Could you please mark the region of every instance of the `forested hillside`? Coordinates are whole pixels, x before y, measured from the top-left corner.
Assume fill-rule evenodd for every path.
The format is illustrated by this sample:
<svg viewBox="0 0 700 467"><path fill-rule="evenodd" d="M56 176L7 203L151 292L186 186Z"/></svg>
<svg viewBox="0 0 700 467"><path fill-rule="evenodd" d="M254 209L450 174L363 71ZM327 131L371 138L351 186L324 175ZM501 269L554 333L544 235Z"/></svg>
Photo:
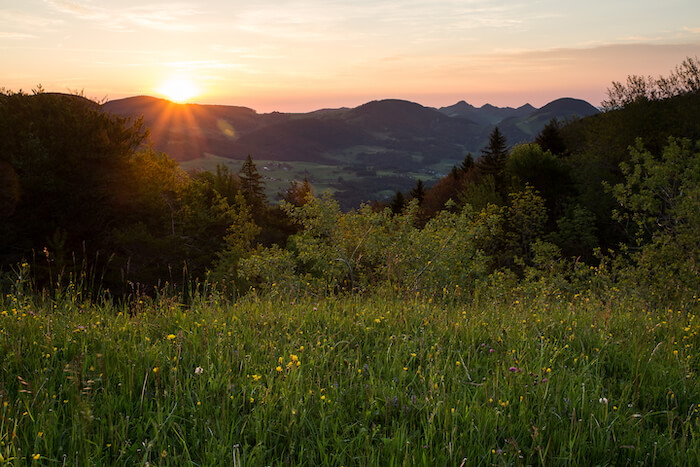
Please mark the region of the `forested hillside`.
<svg viewBox="0 0 700 467"><path fill-rule="evenodd" d="M689 59L668 77L647 81L642 91L635 76L626 84L613 83L605 113L569 121L550 120L532 142L513 145L497 125L480 153L468 155L430 189L420 181L410 190L396 192L391 203L376 202L345 213L331 195L316 193L310 180L294 180L280 193L282 204L267 199L263 175L250 154L238 174L221 165L213 172L184 173L168 155L144 146L149 136L142 120L119 117L82 97L37 92L32 94L4 92L0 97L0 163L3 186L0 232L3 283L8 287L21 263L29 265L39 286L69 274L121 294L137 286L149 288L207 278L232 293L284 287L293 290L309 288L327 293L362 292L378 287L434 293L445 287L461 287L465 294L497 276L515 280L550 275L572 285L587 267L605 267L611 278L639 283L660 296L674 296L698 289L698 194L700 126L697 61ZM456 125L450 116L401 101L384 101L345 111L345 120L364 132L404 127L406 137L430 126L445 128ZM357 137L334 130L332 121L320 115L328 145ZM239 118L250 126L249 138L254 138L257 123L251 110L238 109ZM310 120L281 118L279 123L264 128L304 127ZM434 140L435 147L452 142L448 133ZM550 118L552 109L539 109L542 118Z"/></svg>
<svg viewBox="0 0 700 467"><path fill-rule="evenodd" d="M573 99L559 99L539 109L526 105L517 109L486 106L475 108L465 103L439 110L403 100L389 99L370 102L355 108L329 109L300 114L280 113L258 114L254 110L241 107L186 104L175 104L165 100L142 96L106 102L102 106L104 110L124 117L141 118L150 130L153 147L180 162L186 170L199 169L214 170L216 164L226 165L236 172L249 154L257 160L266 181L267 193L271 200L293 180L306 178L321 190L331 190L343 209L357 208L363 202L389 199L396 190L409 190L418 178L429 184L443 175L469 152L476 152L487 143L489 134L496 123L512 143L530 141L551 119L568 120L598 113L597 109L584 101Z"/></svg>

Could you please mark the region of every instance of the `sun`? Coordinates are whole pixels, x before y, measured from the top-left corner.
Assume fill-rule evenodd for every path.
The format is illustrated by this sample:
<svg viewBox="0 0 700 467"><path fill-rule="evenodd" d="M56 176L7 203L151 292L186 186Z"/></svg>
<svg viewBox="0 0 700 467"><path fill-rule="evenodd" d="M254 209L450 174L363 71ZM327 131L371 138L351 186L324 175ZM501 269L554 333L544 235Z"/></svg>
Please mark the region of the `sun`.
<svg viewBox="0 0 700 467"><path fill-rule="evenodd" d="M182 103L186 102L199 94L199 90L196 84L195 84L189 79L181 77L175 77L163 82L157 90L158 92L170 100L178 103Z"/></svg>

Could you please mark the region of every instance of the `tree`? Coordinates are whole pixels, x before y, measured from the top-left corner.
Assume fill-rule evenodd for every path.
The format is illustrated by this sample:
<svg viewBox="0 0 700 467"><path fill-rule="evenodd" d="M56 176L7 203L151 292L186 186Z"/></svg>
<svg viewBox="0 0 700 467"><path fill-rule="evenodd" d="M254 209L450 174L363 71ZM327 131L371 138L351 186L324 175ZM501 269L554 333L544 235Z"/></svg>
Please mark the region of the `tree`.
<svg viewBox="0 0 700 467"><path fill-rule="evenodd" d="M314 192L313 188L307 177L304 177L303 181L292 180L289 187L281 197L283 200L296 206L301 206L307 203L309 196L313 196Z"/></svg>
<svg viewBox="0 0 700 467"><path fill-rule="evenodd" d="M700 61L696 58L688 57L666 77L662 76L656 78L633 75L628 76L626 83L612 82L612 88L608 88L608 99L602 102L602 109L607 112L620 109L632 103L646 101L661 100L680 95L700 92Z"/></svg>
<svg viewBox="0 0 700 467"><path fill-rule="evenodd" d="M700 248L698 244L700 233L700 145L688 139L670 138L660 157L644 149L640 139L632 150L631 162L620 165L626 180L611 189L619 205L614 217L623 224L633 237L632 247L635 251L632 256L636 264L633 280L652 290L661 298L684 293L696 294L700 287Z"/></svg>
<svg viewBox="0 0 700 467"><path fill-rule="evenodd" d="M264 184L255 164L254 163L250 154L249 154L240 171L239 172L239 177L241 181L241 191L247 202L255 210L252 212L259 212L259 210L264 208L266 204L266 197L264 191Z"/></svg>
<svg viewBox="0 0 700 467"><path fill-rule="evenodd" d="M573 184L569 166L550 152L544 150L536 143L516 145L512 150L505 166L505 174L511 191L518 191L524 189L527 184L533 187L546 201L549 212L556 217L560 215L564 205L569 197L574 195Z"/></svg>
<svg viewBox="0 0 700 467"><path fill-rule="evenodd" d="M395 195L392 199L390 203L390 207L391 211L395 214L401 214L406 206L406 201L401 191L397 191Z"/></svg>
<svg viewBox="0 0 700 467"><path fill-rule="evenodd" d="M81 96L38 92L32 95L22 93L0 92L0 168L5 172L2 189L8 201L8 209L0 209L5 216L0 223L0 263L8 263L31 257L32 251L41 251L52 238L63 238L56 245L68 252L82 252L84 241L91 252L109 241L108 231L119 220L118 211L122 200L131 196L127 189L131 160L135 151L148 136L141 120L133 121L103 112L98 104Z"/></svg>
<svg viewBox="0 0 700 467"><path fill-rule="evenodd" d="M469 172L470 170L474 168L475 164L474 158L471 152L468 152L460 166L460 169L465 173Z"/></svg>
<svg viewBox="0 0 700 467"><path fill-rule="evenodd" d="M489 140L489 144L482 150L482 154L477 163L477 166L482 174L487 175L492 175L496 183L496 187L499 192L503 192L504 171L508 154L508 149L506 143L506 137L502 134L497 126L496 126L490 135Z"/></svg>
<svg viewBox="0 0 700 467"><path fill-rule="evenodd" d="M553 118L541 131L537 136L534 142L540 146L543 151L548 151L557 156L563 156L567 155L567 149L560 132L560 125L557 119Z"/></svg>
<svg viewBox="0 0 700 467"><path fill-rule="evenodd" d="M410 195L412 199L416 199L420 205L423 201L425 197L426 192L424 184L421 179L418 179L415 187L410 191Z"/></svg>
<svg viewBox="0 0 700 467"><path fill-rule="evenodd" d="M213 187L222 197L226 198L230 205L235 204L235 198L241 189L239 181L235 174L230 170L228 166L220 164L217 164L214 178L212 182Z"/></svg>

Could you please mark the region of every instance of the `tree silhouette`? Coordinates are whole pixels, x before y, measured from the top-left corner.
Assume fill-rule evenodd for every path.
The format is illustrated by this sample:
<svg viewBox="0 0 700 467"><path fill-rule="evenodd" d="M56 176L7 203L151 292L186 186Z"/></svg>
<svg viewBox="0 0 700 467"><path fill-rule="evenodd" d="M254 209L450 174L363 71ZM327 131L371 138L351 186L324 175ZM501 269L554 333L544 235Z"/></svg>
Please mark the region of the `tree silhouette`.
<svg viewBox="0 0 700 467"><path fill-rule="evenodd" d="M534 142L539 145L544 152L548 151L557 156L563 156L567 154L567 149L560 132L560 124L554 117L541 131L537 136Z"/></svg>
<svg viewBox="0 0 700 467"><path fill-rule="evenodd" d="M241 191L249 205L254 208L254 213L258 209L264 208L266 204L266 197L264 191L264 182L262 181L262 177L258 171L256 166L253 161L250 153L239 172L239 176L241 183Z"/></svg>
<svg viewBox="0 0 700 467"><path fill-rule="evenodd" d="M392 199L390 203L390 207L391 211L395 214L401 214L405 208L406 202L405 198L401 191L397 191L395 195Z"/></svg>
<svg viewBox="0 0 700 467"><path fill-rule="evenodd" d="M418 179L416 185L410 192L411 198L418 200L419 206L424 201L426 191L425 187L421 179Z"/></svg>
<svg viewBox="0 0 700 467"><path fill-rule="evenodd" d="M477 166L483 175L493 175L496 184L496 188L499 192L503 191L504 185L504 171L508 154L508 149L506 143L506 137L502 134L496 125L489 138L489 144L482 150L482 154L477 163Z"/></svg>

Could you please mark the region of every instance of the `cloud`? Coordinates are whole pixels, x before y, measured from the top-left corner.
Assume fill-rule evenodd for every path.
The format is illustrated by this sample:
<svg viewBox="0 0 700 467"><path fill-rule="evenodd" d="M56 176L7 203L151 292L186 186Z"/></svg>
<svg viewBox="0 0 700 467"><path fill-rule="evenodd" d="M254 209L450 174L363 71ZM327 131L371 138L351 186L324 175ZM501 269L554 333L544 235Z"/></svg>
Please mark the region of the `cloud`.
<svg viewBox="0 0 700 467"><path fill-rule="evenodd" d="M81 20L99 22L101 26L109 29L129 31L139 28L167 31L194 31L198 28L192 23L192 17L198 13L197 8L193 5L186 3L155 4L124 8L107 8L98 6L83 0L44 0L45 3L55 10Z"/></svg>
<svg viewBox="0 0 700 467"><path fill-rule="evenodd" d="M6 32L0 31L0 39L18 39L16 40L29 39L36 38L37 36L31 34L12 32Z"/></svg>

